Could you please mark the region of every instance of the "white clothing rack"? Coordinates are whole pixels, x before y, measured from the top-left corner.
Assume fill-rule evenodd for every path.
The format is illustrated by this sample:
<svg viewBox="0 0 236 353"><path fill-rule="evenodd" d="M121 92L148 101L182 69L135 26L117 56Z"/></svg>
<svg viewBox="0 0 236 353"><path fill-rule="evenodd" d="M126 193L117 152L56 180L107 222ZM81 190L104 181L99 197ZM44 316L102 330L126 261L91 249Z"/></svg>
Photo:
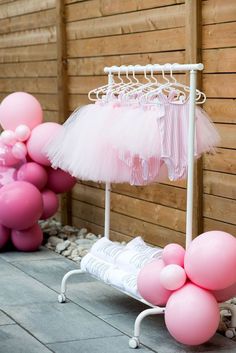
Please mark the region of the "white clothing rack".
<svg viewBox="0 0 236 353"><path fill-rule="evenodd" d="M104 72L108 74L108 83L112 88L113 80L113 74L118 73L123 74L131 73L164 72L190 72L189 120L188 143L188 164L187 187L187 201L186 224L186 249L190 245L192 238L193 200L194 164L194 148L195 116L196 82L197 71L201 71L205 67L200 63L198 64L169 64L161 65L157 64L144 66L138 65L104 67ZM134 326L134 336L129 341L129 346L132 348L137 348L140 344L139 338L140 334L140 326L141 322L146 316L158 314L162 314L166 311L164 307L154 306L142 299L137 298L124 291L120 291L152 307L143 311L136 318ZM110 221L110 197L111 187L110 183L106 183L105 194L105 223L104 236L109 239ZM62 303L66 301L66 283L69 277L75 274L85 273L84 271L79 269L70 271L63 277L61 285L61 292L58 297L58 301ZM233 315L232 307L222 304L221 305L221 309L231 310ZM236 314L233 319L235 325L230 329L235 335L236 318Z"/></svg>

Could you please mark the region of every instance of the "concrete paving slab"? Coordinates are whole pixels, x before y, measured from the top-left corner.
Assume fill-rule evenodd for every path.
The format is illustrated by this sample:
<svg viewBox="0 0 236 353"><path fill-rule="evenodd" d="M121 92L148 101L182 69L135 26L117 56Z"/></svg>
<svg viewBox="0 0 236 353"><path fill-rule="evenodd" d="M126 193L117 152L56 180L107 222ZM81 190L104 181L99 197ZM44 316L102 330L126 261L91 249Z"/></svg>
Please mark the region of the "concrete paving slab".
<svg viewBox="0 0 236 353"><path fill-rule="evenodd" d="M4 260L9 262L22 261L28 260L29 261L42 260L52 258L56 258L61 257L61 256L54 252L48 249L43 246L41 246L37 251L33 252L29 252L11 251L13 250L0 253L0 257Z"/></svg>
<svg viewBox="0 0 236 353"><path fill-rule="evenodd" d="M5 325L14 324L15 322L9 318L6 314L1 311L0 312L0 326L3 325Z"/></svg>
<svg viewBox="0 0 236 353"><path fill-rule="evenodd" d="M119 331L113 328L108 324L81 308L77 305L72 303L61 304L57 303L44 303L42 296L41 303L24 306L13 306L3 307L3 310L9 314L13 319L32 334L43 343L50 343L67 341L92 338L113 336L120 335Z"/></svg>
<svg viewBox="0 0 236 353"><path fill-rule="evenodd" d="M56 353L79 353L77 352L84 353L132 353L132 351L128 345L128 337L123 335L122 336L112 337L100 338L84 340L62 343L51 344L47 346L52 349ZM136 353L154 352L143 346L141 346Z"/></svg>
<svg viewBox="0 0 236 353"><path fill-rule="evenodd" d="M8 325L6 326L0 326L0 352L3 353L49 353L53 351L42 344L23 329L17 325Z"/></svg>

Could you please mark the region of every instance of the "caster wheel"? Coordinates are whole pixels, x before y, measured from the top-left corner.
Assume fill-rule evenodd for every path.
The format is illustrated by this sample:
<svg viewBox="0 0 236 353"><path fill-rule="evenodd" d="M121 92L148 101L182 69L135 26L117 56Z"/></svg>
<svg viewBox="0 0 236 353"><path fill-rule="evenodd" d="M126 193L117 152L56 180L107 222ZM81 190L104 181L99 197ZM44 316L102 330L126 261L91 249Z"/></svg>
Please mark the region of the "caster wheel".
<svg viewBox="0 0 236 353"><path fill-rule="evenodd" d="M138 338L136 337L132 337L129 341L129 347L135 349L139 347L140 346L140 342Z"/></svg>
<svg viewBox="0 0 236 353"><path fill-rule="evenodd" d="M66 299L65 295L63 294L59 294L58 297L58 302L61 303L65 303Z"/></svg>
<svg viewBox="0 0 236 353"><path fill-rule="evenodd" d="M235 329L231 328L231 329L226 330L225 335L226 337L231 339L235 337L236 334Z"/></svg>

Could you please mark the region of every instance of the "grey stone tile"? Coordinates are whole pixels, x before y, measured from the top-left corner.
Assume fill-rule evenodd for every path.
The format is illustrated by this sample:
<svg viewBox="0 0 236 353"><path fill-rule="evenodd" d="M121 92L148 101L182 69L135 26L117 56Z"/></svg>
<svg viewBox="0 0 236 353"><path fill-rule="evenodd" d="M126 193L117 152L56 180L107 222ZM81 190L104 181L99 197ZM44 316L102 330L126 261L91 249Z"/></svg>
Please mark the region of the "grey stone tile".
<svg viewBox="0 0 236 353"><path fill-rule="evenodd" d="M61 256L54 252L42 246L37 251L33 252L28 252L12 251L0 252L0 258L1 258L6 261L10 262L30 260L31 261L38 260L42 260L52 258L62 257Z"/></svg>
<svg viewBox="0 0 236 353"><path fill-rule="evenodd" d="M14 324L14 321L9 318L6 314L1 311L0 312L0 325L5 325Z"/></svg>
<svg viewBox="0 0 236 353"><path fill-rule="evenodd" d="M143 310L147 307L138 301L99 281L91 282L83 283L83 285L76 285L74 284L68 285L67 297L76 303L98 316L103 315L121 313L133 311L138 312Z"/></svg>
<svg viewBox="0 0 236 353"><path fill-rule="evenodd" d="M47 348L36 339L29 334L27 332L17 325L9 325L5 326L0 326L0 352L3 353L48 353L52 351Z"/></svg>
<svg viewBox="0 0 236 353"><path fill-rule="evenodd" d="M86 353L130 353L133 351L128 347L128 342L129 338L123 335L121 336L111 337L82 340L76 341L63 343L59 343L48 345L48 347L52 349L55 353L79 353L77 352ZM143 346L138 349L137 353L152 352Z"/></svg>
<svg viewBox="0 0 236 353"><path fill-rule="evenodd" d="M120 335L120 332L98 318L81 308L77 305L72 303L61 304L57 303L43 303L43 296L40 304L35 304L24 306L12 306L4 307L3 310L9 314L15 321L30 332L43 343L52 343L66 341L102 337L106 337Z"/></svg>
<svg viewBox="0 0 236 353"><path fill-rule="evenodd" d="M174 340L170 335L166 329L163 316L159 315L160 316L151 316L146 318L142 321L141 328L141 343L156 351L163 353L178 353L205 352L218 353L220 352L225 353L225 350L231 350L232 353L236 353L236 343L218 334L215 335L210 341L205 344L197 346L191 347L183 345ZM133 336L134 323L136 318L136 314L131 312L129 313L121 314L104 316L102 317L105 321L118 329L124 333Z"/></svg>
<svg viewBox="0 0 236 353"><path fill-rule="evenodd" d="M60 287L63 276L69 271L80 268L76 263L62 257L58 255L58 258L41 260L37 261L31 261L25 260L17 262L14 262L14 265L21 270L41 282L52 288L57 291L60 291ZM81 274L77 275L72 275L68 281L68 288L70 288L71 283L79 284L84 282L91 281L96 281L92 277L87 274Z"/></svg>

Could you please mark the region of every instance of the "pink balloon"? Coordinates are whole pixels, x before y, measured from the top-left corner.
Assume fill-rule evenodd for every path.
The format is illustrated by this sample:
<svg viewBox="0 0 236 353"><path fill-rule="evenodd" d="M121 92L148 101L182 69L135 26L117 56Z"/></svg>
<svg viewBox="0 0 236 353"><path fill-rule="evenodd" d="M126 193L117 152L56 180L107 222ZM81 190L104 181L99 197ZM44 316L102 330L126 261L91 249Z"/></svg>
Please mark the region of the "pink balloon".
<svg viewBox="0 0 236 353"><path fill-rule="evenodd" d="M11 130L6 130L1 133L1 141L5 144L10 145L14 145L16 142L16 138L15 133Z"/></svg>
<svg viewBox="0 0 236 353"><path fill-rule="evenodd" d="M4 129L15 130L18 126L22 124L27 125L31 129L32 129L43 121L43 112L41 107L39 103L36 98L29 94L24 92L15 92L5 97L1 103L0 108L0 123Z"/></svg>
<svg viewBox="0 0 236 353"><path fill-rule="evenodd" d="M20 181L16 181L9 184L4 185L0 190L0 223L9 228L20 230L29 228L36 222L38 221L43 211L43 202L41 194L37 188L33 185L27 182Z"/></svg>
<svg viewBox="0 0 236 353"><path fill-rule="evenodd" d="M6 246L10 239L10 230L2 225L0 223L0 249L2 249Z"/></svg>
<svg viewBox="0 0 236 353"><path fill-rule="evenodd" d="M39 190L43 189L47 182L47 173L44 167L34 162L28 162L21 166L17 173L17 179L20 181L26 181L32 184L38 188Z"/></svg>
<svg viewBox="0 0 236 353"><path fill-rule="evenodd" d="M22 251L28 252L37 250L40 245L42 244L43 238L43 234L41 229L39 225L37 223L28 229L19 231L20 230L13 230L11 236L12 242L14 246L15 246L17 250Z"/></svg>
<svg viewBox="0 0 236 353"><path fill-rule="evenodd" d="M15 135L19 142L20 141L22 142L25 141L29 138L31 132L28 126L26 125L19 125L15 130Z"/></svg>
<svg viewBox="0 0 236 353"><path fill-rule="evenodd" d="M162 257L162 259L166 265L172 264L176 264L182 267L184 266L184 262L185 250L183 247L178 244L173 243L169 243L163 250Z"/></svg>
<svg viewBox="0 0 236 353"><path fill-rule="evenodd" d="M57 196L53 191L49 190L45 190L42 192L43 204L43 212L40 218L41 219L46 219L52 216L57 212L59 205L59 201Z"/></svg>
<svg viewBox="0 0 236 353"><path fill-rule="evenodd" d="M160 282L163 286L165 288L169 290L176 290L180 288L185 284L186 280L186 275L185 271L181 266L174 264L170 264L163 268L160 273Z"/></svg>
<svg viewBox="0 0 236 353"><path fill-rule="evenodd" d="M68 173L60 169L58 169L48 168L48 178L47 187L56 193L62 193L67 192L73 188L73 187L76 183L76 179L73 177Z"/></svg>
<svg viewBox="0 0 236 353"><path fill-rule="evenodd" d="M15 158L12 153L12 147L6 145L2 142L0 140L0 165L3 166L13 166L19 163L19 159Z"/></svg>
<svg viewBox="0 0 236 353"><path fill-rule="evenodd" d="M236 296L236 281L234 284L224 289L215 291L212 291L212 293L215 297L218 302L224 302Z"/></svg>
<svg viewBox="0 0 236 353"><path fill-rule="evenodd" d="M48 159L44 150L45 147L50 141L59 131L63 127L59 124L51 122L47 122L39 125L32 130L31 135L28 140L27 143L28 154L34 161L46 166L50 166L50 162Z"/></svg>
<svg viewBox="0 0 236 353"><path fill-rule="evenodd" d="M16 142L12 148L12 153L14 157L21 160L25 158L27 154L27 149L24 143L20 142Z"/></svg>
<svg viewBox="0 0 236 353"><path fill-rule="evenodd" d="M174 292L170 297L167 303L165 313L165 322L168 330L175 339L181 343L188 345L199 345L209 340L215 333L218 327L220 320L220 315L217 301L211 293L191 283L188 283L180 289Z"/></svg>
<svg viewBox="0 0 236 353"><path fill-rule="evenodd" d="M164 262L159 259L151 262L143 267L138 276L137 283L138 289L140 294L145 300L154 305L158 305L162 306L166 304L172 292L166 289L161 285L160 280L160 274L161 270L165 267Z"/></svg>
<svg viewBox="0 0 236 353"><path fill-rule="evenodd" d="M185 271L192 282L204 288L211 290L219 290L230 286L236 282L236 238L226 232L218 231L210 231L202 234L193 240L186 252L185 259Z"/></svg>

